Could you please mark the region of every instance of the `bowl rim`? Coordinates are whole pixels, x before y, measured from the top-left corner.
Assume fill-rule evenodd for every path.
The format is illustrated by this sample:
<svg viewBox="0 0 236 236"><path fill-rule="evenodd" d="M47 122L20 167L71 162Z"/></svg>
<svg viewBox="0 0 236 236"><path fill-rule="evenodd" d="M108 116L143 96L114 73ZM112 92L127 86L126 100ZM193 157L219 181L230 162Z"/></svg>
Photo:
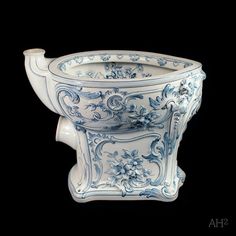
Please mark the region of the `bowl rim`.
<svg viewBox="0 0 236 236"><path fill-rule="evenodd" d="M188 74L192 74L201 70L202 64L196 61L180 57L172 56L170 55L151 52L142 51L124 50L98 50L94 51L87 51L69 54L54 59L49 63L48 68L50 72L55 76L58 81L69 84L75 84L84 86L95 87L123 87L148 86L170 82L178 80L184 77L188 76ZM67 60L71 59L75 57L83 57L107 55L114 55L116 56L121 54L126 55L137 55L141 57L147 57L154 58L154 57L179 61L192 64L184 68L159 75L155 75L148 77L144 78L126 79L97 79L80 76L79 78L75 75L67 74L58 68L60 63ZM121 60L120 59L119 63L128 63ZM96 62L93 63L106 63L102 61ZM135 62L142 64L147 64L149 63ZM165 68L164 66L160 66L160 68ZM88 64L87 62L83 64Z"/></svg>

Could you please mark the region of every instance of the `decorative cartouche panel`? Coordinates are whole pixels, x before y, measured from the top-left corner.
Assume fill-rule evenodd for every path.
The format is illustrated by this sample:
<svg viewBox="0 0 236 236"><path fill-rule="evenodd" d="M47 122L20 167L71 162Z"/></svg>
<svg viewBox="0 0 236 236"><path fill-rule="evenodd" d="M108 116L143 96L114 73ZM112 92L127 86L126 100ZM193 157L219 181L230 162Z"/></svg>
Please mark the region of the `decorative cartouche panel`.
<svg viewBox="0 0 236 236"><path fill-rule="evenodd" d="M138 199L155 199L165 201L169 201L174 200L177 196L178 187L182 185L186 176L179 167L167 168L174 163L175 159L173 155L174 150L170 145L170 139L167 133L162 136L156 132L137 132L137 134L121 135L123 134L109 135L92 132L88 132L87 137L90 155L90 158L84 160L84 163L90 163L82 169L80 165L75 167L74 171L80 173L81 169L86 175L82 182L77 182L72 184L73 188L71 190L74 195L82 201L86 201L90 198L102 199L102 195L106 194L125 199L131 199L135 196ZM172 176L170 182L170 176Z"/></svg>
<svg viewBox="0 0 236 236"><path fill-rule="evenodd" d="M69 188L74 199L79 202L84 202L92 200L145 200L152 199L164 201L172 201L177 197L179 188L184 182L185 174L177 165L177 153L180 142L187 123L200 107L202 88L202 82L205 76L200 63L186 59L153 53L125 51L98 51L73 54L55 59L45 59L43 49L32 49L24 52L26 58L25 63L26 71L33 88L44 104L53 111L61 115L58 124L56 139L69 145L77 151L77 163L72 169L69 175Z"/></svg>

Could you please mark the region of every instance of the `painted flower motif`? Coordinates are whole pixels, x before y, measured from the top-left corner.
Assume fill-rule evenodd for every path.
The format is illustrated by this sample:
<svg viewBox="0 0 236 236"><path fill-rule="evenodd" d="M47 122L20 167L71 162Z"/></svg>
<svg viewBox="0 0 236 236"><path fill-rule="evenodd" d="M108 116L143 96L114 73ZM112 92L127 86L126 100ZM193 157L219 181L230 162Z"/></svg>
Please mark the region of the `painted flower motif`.
<svg viewBox="0 0 236 236"><path fill-rule="evenodd" d="M111 157L108 161L110 166L110 169L106 172L110 175L108 178L109 184L112 186L118 185L119 186L123 186L126 192L131 192L133 191L133 187L137 187L139 184L143 184L147 182L148 181L147 177L151 174L150 170L146 170L142 165L143 164L143 160L139 157L137 149L130 152L131 151L125 150L123 150L123 153L119 159L117 158L118 154L118 152L117 151L113 153L108 153L108 157Z"/></svg>
<svg viewBox="0 0 236 236"><path fill-rule="evenodd" d="M136 73L134 71L137 69L135 68L133 69L129 67L123 67L125 66L112 62L114 63L106 63L105 66L106 73L107 73L105 77L107 79L117 79L136 78Z"/></svg>
<svg viewBox="0 0 236 236"><path fill-rule="evenodd" d="M106 54L100 56L101 60L106 61L110 61L108 60L112 57L110 55Z"/></svg>
<svg viewBox="0 0 236 236"><path fill-rule="evenodd" d="M125 68L124 75L125 77L123 78L136 78L137 74L133 71L135 71L135 69L129 68Z"/></svg>
<svg viewBox="0 0 236 236"><path fill-rule="evenodd" d="M161 66L163 66L168 63L167 62L166 60L162 58L158 58L157 61L157 63Z"/></svg>
<svg viewBox="0 0 236 236"><path fill-rule="evenodd" d="M140 110L135 112L136 113L129 116L132 128L133 127L139 128L143 128L156 127L157 125L155 121L159 116L156 111L154 111L148 112L146 108L142 107L141 108Z"/></svg>
<svg viewBox="0 0 236 236"><path fill-rule="evenodd" d="M143 65L141 64L137 64L137 68L138 72L142 72L144 69L143 70Z"/></svg>
<svg viewBox="0 0 236 236"><path fill-rule="evenodd" d="M135 62L139 60L140 58L140 56L136 54L133 54L129 55L131 61Z"/></svg>
<svg viewBox="0 0 236 236"><path fill-rule="evenodd" d="M137 76L144 77L148 77L152 75L149 73L143 73L143 71L144 69L142 64L136 64L135 67L126 66L118 63L113 62L111 63L105 63L104 67L105 67L106 74L104 77L104 78L109 79L133 79L139 77Z"/></svg>
<svg viewBox="0 0 236 236"><path fill-rule="evenodd" d="M80 56L75 56L77 57L74 57L75 62L81 64L82 63L84 58Z"/></svg>

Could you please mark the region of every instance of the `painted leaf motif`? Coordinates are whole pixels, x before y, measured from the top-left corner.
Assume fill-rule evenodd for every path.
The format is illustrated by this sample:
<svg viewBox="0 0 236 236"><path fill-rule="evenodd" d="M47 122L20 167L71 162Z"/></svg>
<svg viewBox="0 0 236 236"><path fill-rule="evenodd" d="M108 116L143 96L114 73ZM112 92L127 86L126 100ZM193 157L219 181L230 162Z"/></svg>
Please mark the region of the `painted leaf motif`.
<svg viewBox="0 0 236 236"><path fill-rule="evenodd" d="M160 104L160 101L152 99L153 98L149 97L149 103L152 108L156 110Z"/></svg>
<svg viewBox="0 0 236 236"><path fill-rule="evenodd" d="M85 107L85 109L90 109L91 111L95 111L97 107L97 105L93 103L90 104Z"/></svg>
<svg viewBox="0 0 236 236"><path fill-rule="evenodd" d="M158 58L157 61L157 62L160 66L164 66L167 62L166 60L162 58Z"/></svg>
<svg viewBox="0 0 236 236"><path fill-rule="evenodd" d="M94 93L88 92L80 92L80 94L78 95L85 97L89 99L96 99L101 97L102 96L102 92L100 91L98 92L92 92Z"/></svg>
<svg viewBox="0 0 236 236"><path fill-rule="evenodd" d="M107 170L105 173L110 174L110 175L115 175L116 174L115 172L114 169L109 169L109 170ZM109 177L108 180L110 180L111 178L115 178L115 176ZM113 165L112 163L110 163L112 167ZM110 162L110 161L109 161Z"/></svg>
<svg viewBox="0 0 236 236"><path fill-rule="evenodd" d="M151 153L152 154L150 154L147 156L142 155L142 157L146 159L151 163L156 163L154 162L158 163L157 156Z"/></svg>
<svg viewBox="0 0 236 236"><path fill-rule="evenodd" d="M138 195L142 196L146 196L147 198L154 197L158 197L158 190L154 188L150 189L145 189L144 191L140 192L140 194Z"/></svg>
<svg viewBox="0 0 236 236"><path fill-rule="evenodd" d="M85 123L85 121L81 118L80 118L76 120L75 125L81 125Z"/></svg>
<svg viewBox="0 0 236 236"><path fill-rule="evenodd" d="M94 112L93 117L93 121L97 121L97 120L101 119L101 114L97 112Z"/></svg>
<svg viewBox="0 0 236 236"><path fill-rule="evenodd" d="M126 159L131 157L131 153L127 150L123 149L124 153L123 153L122 157Z"/></svg>
<svg viewBox="0 0 236 236"><path fill-rule="evenodd" d="M160 137L159 137L154 140L152 142L150 148L151 146L151 150L154 150L160 139Z"/></svg>
<svg viewBox="0 0 236 236"><path fill-rule="evenodd" d="M96 134L89 132L88 131L88 136L91 141L92 141L92 139L96 137Z"/></svg>
<svg viewBox="0 0 236 236"><path fill-rule="evenodd" d="M114 153L106 152L104 152L108 154L106 155L110 158L115 158L118 154L118 152L116 150Z"/></svg>
<svg viewBox="0 0 236 236"><path fill-rule="evenodd" d="M134 104L131 104L127 106L126 109L127 111L131 113L131 112L135 112L137 108L138 107Z"/></svg>
<svg viewBox="0 0 236 236"><path fill-rule="evenodd" d="M129 192L133 192L133 188L129 185L127 181L123 181L123 185L125 188L126 192L131 193Z"/></svg>
<svg viewBox="0 0 236 236"><path fill-rule="evenodd" d="M151 173L151 171L146 169L144 169L144 177L148 177ZM147 179L147 182L151 182L151 179Z"/></svg>
<svg viewBox="0 0 236 236"><path fill-rule="evenodd" d="M109 180L111 181L109 183L111 187L114 187L117 182L117 177L116 179L113 175Z"/></svg>
<svg viewBox="0 0 236 236"><path fill-rule="evenodd" d="M101 170L98 165L98 164L95 163L94 165L96 173L98 174L96 175L100 175L101 174Z"/></svg>
<svg viewBox="0 0 236 236"><path fill-rule="evenodd" d="M98 107L103 111L106 111L107 113L107 109L105 105L102 101L100 101L97 106Z"/></svg>
<svg viewBox="0 0 236 236"><path fill-rule="evenodd" d="M162 97L165 98L163 97L168 98L169 95L172 94L173 90L174 92L174 86L172 86L169 84L167 84L163 90L162 93Z"/></svg>
<svg viewBox="0 0 236 236"><path fill-rule="evenodd" d="M153 121L161 116L159 114L158 115L156 111L152 111L147 114L147 118L151 120L152 121Z"/></svg>
<svg viewBox="0 0 236 236"><path fill-rule="evenodd" d="M132 95L126 98L126 100L127 102L131 100L142 99L143 99L143 95L141 94L134 94L136 95Z"/></svg>

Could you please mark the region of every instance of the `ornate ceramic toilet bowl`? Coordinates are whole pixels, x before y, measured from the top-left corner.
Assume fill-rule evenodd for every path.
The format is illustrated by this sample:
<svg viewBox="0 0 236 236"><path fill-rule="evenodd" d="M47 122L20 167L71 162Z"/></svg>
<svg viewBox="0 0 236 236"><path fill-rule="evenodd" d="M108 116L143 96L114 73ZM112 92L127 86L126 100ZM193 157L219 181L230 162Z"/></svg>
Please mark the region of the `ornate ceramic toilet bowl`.
<svg viewBox="0 0 236 236"><path fill-rule="evenodd" d="M202 83L205 76L200 63L191 60L153 53L133 51L96 51L77 53L53 59L48 59L44 57L45 50L40 49L25 50L25 67L30 82L34 90L43 103L51 110L60 115L55 139L65 143L77 151L77 164L71 169L68 182L70 191L74 199L79 202L84 202L94 200L144 200L149 199L165 201L171 201L177 198L179 188L184 182L185 174L177 165L177 150L188 121L197 111L201 103Z"/></svg>

